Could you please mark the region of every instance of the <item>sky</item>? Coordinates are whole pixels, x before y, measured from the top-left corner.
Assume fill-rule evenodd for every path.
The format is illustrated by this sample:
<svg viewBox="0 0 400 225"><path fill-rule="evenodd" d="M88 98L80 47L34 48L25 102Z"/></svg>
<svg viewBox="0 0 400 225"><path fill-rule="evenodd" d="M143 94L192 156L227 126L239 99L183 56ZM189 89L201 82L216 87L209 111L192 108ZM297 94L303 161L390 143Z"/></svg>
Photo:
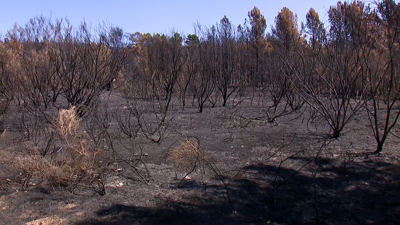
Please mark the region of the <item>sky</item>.
<svg viewBox="0 0 400 225"><path fill-rule="evenodd" d="M244 23L248 13L255 6L259 9L266 19L267 25L267 31L271 31L271 24L273 27L275 17L282 8L286 7L298 15L298 22L305 21L305 16L310 8L314 8L319 14L322 21L327 21L327 17L326 13L330 6L336 5L337 0L224 0L199 0L195 1L181 0L155 0L151 1L141 0L111 0L107 1L95 0L13 0L0 0L2 11L0 14L0 35L4 36L8 30L13 28L15 23L23 27L30 19L38 16L42 16L53 19L68 18L73 26L78 26L83 20L93 28L104 22L107 24L120 27L126 32L133 33L137 32L154 34L156 33L171 34L172 31L179 32L185 35L194 33L194 24L198 23L204 26L210 26L216 24L226 15L233 25L237 26Z"/></svg>

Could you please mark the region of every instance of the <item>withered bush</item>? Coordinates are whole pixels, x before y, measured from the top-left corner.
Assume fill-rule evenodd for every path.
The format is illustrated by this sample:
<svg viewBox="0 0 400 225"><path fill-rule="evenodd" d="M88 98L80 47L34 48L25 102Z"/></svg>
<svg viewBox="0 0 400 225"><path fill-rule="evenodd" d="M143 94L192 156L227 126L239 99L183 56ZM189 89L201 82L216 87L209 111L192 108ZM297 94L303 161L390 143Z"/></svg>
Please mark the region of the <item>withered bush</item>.
<svg viewBox="0 0 400 225"><path fill-rule="evenodd" d="M201 163L205 161L209 158L206 152L203 150L199 148L199 144L198 140L194 138L191 138L184 141L176 148L172 151L171 156L175 166L180 169L185 170L191 169L198 166Z"/></svg>
<svg viewBox="0 0 400 225"><path fill-rule="evenodd" d="M26 181L24 185L26 187L28 181L31 177L36 176L42 180L54 186L67 187L76 188L79 184L92 186L91 185L101 181L101 177L103 173L105 163L101 160L107 157L106 152L100 151L95 151L87 147L83 142L80 147L68 147L63 153L50 157L42 157L38 154L34 153L17 157L18 166L23 170L27 177Z"/></svg>
<svg viewBox="0 0 400 225"><path fill-rule="evenodd" d="M75 107L74 106L69 109L60 111L57 120L57 127L59 132L61 136L65 137L70 136L75 136L77 130L80 124L80 121L77 116L75 109Z"/></svg>
<svg viewBox="0 0 400 225"><path fill-rule="evenodd" d="M60 225L67 224L66 221L67 220L59 217L60 216L54 215L56 216L51 216L39 219L25 223L25 225L49 225L56 224Z"/></svg>
<svg viewBox="0 0 400 225"><path fill-rule="evenodd" d="M44 156L40 154L39 150L31 150L24 154L18 155L15 159L16 166L22 170L24 175L22 190L26 189L31 179L34 178L39 180L39 182L45 182L54 187L64 187L71 191L84 188L92 188L97 193L101 195L105 195L104 178L107 171L107 165L111 162L112 158L108 152L96 149L89 144L89 137L83 132L78 131L80 121L77 117L74 106L67 110L61 110L58 116L56 126L57 130L61 137L61 146L54 146L54 151L49 154Z"/></svg>
<svg viewBox="0 0 400 225"><path fill-rule="evenodd" d="M212 161L212 159L210 155L199 147L199 140L196 138L188 138L172 151L170 155L175 165L179 169L186 171L191 170L185 174L177 186L180 187L183 181L192 173L197 169L198 169L200 173L205 173L207 169L216 175L223 184L229 203L234 211L235 211L234 207L231 200L229 192L227 183L224 176L218 168Z"/></svg>

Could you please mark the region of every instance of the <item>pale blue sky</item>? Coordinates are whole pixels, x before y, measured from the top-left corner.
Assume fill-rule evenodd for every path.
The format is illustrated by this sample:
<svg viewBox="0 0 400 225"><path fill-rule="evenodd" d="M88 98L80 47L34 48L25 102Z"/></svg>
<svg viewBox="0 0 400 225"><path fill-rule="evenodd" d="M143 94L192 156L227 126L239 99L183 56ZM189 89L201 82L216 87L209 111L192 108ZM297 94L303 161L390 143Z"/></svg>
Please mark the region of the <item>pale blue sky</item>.
<svg viewBox="0 0 400 225"><path fill-rule="evenodd" d="M248 13L254 6L258 7L267 20L267 31L270 31L271 24L274 24L274 19L278 13L283 7L287 7L292 11L298 15L298 21L304 21L308 10L312 7L320 14L321 19L327 20L326 12L331 5L336 5L337 0L242 0L199 0L191 1L176 0L172 1L162 0L158 1L134 0L111 0L107 1L97 0L20 0L0 0L2 11L0 14L0 34L5 35L7 31L13 27L16 22L19 25L24 25L33 17L42 15L46 17L57 18L63 18L68 17L72 24L76 27L83 19L94 28L97 27L100 22L104 22L121 27L126 32L133 33L137 31L144 33L169 33L173 30L187 34L194 32L193 24L198 22L202 25L209 26L218 22L225 14L235 26L243 23Z"/></svg>

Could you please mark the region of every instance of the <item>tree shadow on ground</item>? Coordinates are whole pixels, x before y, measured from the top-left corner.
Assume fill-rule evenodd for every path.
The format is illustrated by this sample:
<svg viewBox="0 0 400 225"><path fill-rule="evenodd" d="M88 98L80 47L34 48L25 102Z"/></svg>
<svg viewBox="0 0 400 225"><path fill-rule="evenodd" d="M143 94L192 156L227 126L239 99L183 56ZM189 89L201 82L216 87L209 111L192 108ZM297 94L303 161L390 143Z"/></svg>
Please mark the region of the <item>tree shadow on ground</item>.
<svg viewBox="0 0 400 225"><path fill-rule="evenodd" d="M228 200L225 186L220 182L216 185L205 186L192 180L183 184L182 190L190 190L192 194L188 195L183 192L180 200L157 199L157 206L149 208L118 204L96 211L97 217L82 221L76 224L237 224L262 224L275 222L281 224L365 224L369 223L384 224L400 224L400 192L398 179L393 179L400 174L393 174L380 170L392 164L380 161L350 162L345 165L338 163L333 159L322 159L315 177L304 168L299 172L293 168L285 168L264 164L250 165L241 169L243 175L228 180L228 190L232 205ZM294 159L305 164L309 159L299 157Z"/></svg>

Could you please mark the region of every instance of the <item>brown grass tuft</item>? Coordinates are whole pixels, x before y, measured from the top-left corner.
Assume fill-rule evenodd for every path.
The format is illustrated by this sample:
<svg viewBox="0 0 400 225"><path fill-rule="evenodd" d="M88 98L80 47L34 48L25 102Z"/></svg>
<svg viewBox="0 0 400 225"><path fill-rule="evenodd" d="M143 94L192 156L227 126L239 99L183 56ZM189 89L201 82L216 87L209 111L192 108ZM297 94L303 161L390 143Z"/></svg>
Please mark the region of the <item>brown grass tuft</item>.
<svg viewBox="0 0 400 225"><path fill-rule="evenodd" d="M39 219L26 223L24 224L27 225L59 225L66 224L66 220L64 219L62 219L57 216L50 216L52 217L47 217Z"/></svg>
<svg viewBox="0 0 400 225"><path fill-rule="evenodd" d="M62 209L70 211L70 210L74 210L77 206L76 204L70 203L66 205L62 208Z"/></svg>
<svg viewBox="0 0 400 225"><path fill-rule="evenodd" d="M44 181L53 186L61 186L75 188L79 183L85 186L89 186L101 179L101 175L105 166L101 162L102 158L106 157L107 153L103 151L95 151L86 147L82 144L80 149L76 149L71 147L67 149L61 154L50 157L42 157L38 154L21 155L16 158L17 166L23 170L28 179L35 176L40 178L40 180ZM29 181L27 179L22 189L26 188Z"/></svg>
<svg viewBox="0 0 400 225"><path fill-rule="evenodd" d="M80 217L84 217L85 215L85 213L83 212L79 212L75 213L75 216Z"/></svg>
<svg viewBox="0 0 400 225"><path fill-rule="evenodd" d="M59 112L56 129L62 135L61 147L54 148L54 151L46 155L40 154L40 149L36 149L29 147L23 147L29 151L23 151L19 154L15 153L12 162L18 169L22 171L21 189L24 190L30 185L30 180L33 179L37 182L51 185L53 189L56 187L64 187L72 191L84 188L90 188L101 195L105 195L104 183L103 179L104 175L107 171L107 163L113 159L108 152L102 150L98 150L89 144L88 137L82 133L78 132L80 121L77 117L74 107L67 110L63 110ZM62 143L65 139L66 142Z"/></svg>
<svg viewBox="0 0 400 225"><path fill-rule="evenodd" d="M199 142L198 140L194 138L189 138L191 139L187 139L181 143L178 147L173 150L171 154L171 157L175 165L176 166L181 169L188 169L192 168L202 161L207 160L208 156L205 151L199 148Z"/></svg>
<svg viewBox="0 0 400 225"><path fill-rule="evenodd" d="M60 135L64 137L70 136L74 137L76 133L81 121L78 119L75 108L73 105L70 109L60 111L57 120L57 124Z"/></svg>
<svg viewBox="0 0 400 225"><path fill-rule="evenodd" d="M0 137L3 141L4 140L7 133L7 129L6 129L1 133Z"/></svg>

